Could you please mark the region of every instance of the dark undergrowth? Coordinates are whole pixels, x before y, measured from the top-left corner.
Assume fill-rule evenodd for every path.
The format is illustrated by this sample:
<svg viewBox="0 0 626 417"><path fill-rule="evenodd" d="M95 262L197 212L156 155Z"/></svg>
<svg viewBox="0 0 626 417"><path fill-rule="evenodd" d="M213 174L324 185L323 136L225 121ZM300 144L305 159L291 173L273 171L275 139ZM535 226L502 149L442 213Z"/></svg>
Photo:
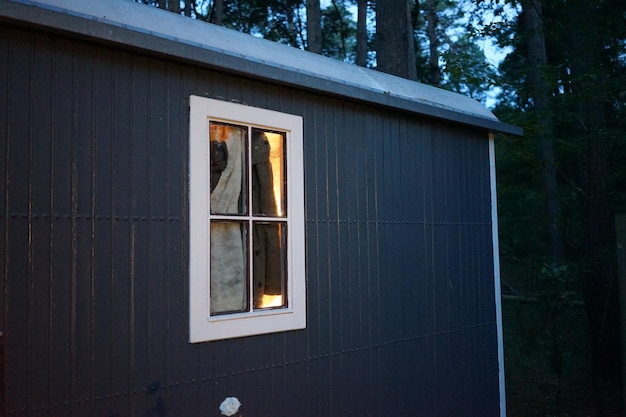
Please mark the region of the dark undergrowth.
<svg viewBox="0 0 626 417"><path fill-rule="evenodd" d="M506 297L503 301L503 312L507 406L507 417L622 417L623 392L620 384L608 387L604 393L599 394L593 384L588 326L584 305L578 302L566 305L555 314L551 306L546 306L546 301L535 297L516 297Z"/></svg>

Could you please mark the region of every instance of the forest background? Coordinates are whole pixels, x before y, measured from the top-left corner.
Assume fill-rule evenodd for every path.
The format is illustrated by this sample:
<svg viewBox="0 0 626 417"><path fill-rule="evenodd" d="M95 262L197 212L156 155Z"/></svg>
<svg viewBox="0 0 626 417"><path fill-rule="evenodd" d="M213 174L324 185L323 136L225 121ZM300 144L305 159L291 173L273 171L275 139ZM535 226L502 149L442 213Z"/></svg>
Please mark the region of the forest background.
<svg viewBox="0 0 626 417"><path fill-rule="evenodd" d="M626 1L617 0L327 0L277 0L135 0L153 6L352 63L465 94L489 105L500 120L524 128L523 138L496 136L497 181L506 371L507 408L508 416L624 416L622 345L620 326L620 260L624 260L624 230L626 226L626 81ZM488 45L496 45L502 59L486 59L484 51ZM626 284L626 271L621 271L621 280Z"/></svg>

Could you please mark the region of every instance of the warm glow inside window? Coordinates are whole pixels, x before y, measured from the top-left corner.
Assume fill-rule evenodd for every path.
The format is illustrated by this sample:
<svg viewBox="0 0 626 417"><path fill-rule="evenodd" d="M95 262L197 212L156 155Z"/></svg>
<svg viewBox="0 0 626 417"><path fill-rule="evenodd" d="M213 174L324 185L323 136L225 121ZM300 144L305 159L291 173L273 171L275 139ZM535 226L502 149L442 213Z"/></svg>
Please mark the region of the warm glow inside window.
<svg viewBox="0 0 626 417"><path fill-rule="evenodd" d="M288 301L287 286L287 250L286 239L288 232L285 198L285 133L272 132L250 126L232 125L209 119L211 209L210 243L211 247L210 268L210 314L215 315L249 311L256 309L285 307Z"/></svg>
<svg viewBox="0 0 626 417"><path fill-rule="evenodd" d="M192 96L190 102L190 339L194 342L303 328L305 324L304 253L304 216L302 150L302 117L232 103Z"/></svg>

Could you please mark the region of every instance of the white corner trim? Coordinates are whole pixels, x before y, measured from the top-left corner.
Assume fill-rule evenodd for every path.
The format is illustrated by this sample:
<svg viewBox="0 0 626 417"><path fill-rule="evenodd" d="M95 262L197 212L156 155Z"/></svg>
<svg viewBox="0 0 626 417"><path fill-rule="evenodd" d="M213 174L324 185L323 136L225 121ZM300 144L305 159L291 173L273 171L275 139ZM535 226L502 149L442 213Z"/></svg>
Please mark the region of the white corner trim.
<svg viewBox="0 0 626 417"><path fill-rule="evenodd" d="M506 402L504 356L503 327L502 312L499 248L498 216L497 207L496 178L495 151L495 143L493 133L489 133L489 140L490 179L491 199L492 227L493 256L494 260L494 279L497 335L498 353L499 385L500 409L500 417L506 417Z"/></svg>

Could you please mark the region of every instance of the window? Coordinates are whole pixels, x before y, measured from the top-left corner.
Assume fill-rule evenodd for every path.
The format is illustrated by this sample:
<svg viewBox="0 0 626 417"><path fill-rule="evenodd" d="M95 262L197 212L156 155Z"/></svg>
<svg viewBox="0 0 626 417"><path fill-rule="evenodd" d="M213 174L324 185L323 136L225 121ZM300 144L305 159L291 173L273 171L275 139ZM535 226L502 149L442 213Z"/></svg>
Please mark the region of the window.
<svg viewBox="0 0 626 417"><path fill-rule="evenodd" d="M199 342L304 328L306 324L304 251L304 207L302 117L223 101L190 96L190 178L189 189L190 211L190 342Z"/></svg>

